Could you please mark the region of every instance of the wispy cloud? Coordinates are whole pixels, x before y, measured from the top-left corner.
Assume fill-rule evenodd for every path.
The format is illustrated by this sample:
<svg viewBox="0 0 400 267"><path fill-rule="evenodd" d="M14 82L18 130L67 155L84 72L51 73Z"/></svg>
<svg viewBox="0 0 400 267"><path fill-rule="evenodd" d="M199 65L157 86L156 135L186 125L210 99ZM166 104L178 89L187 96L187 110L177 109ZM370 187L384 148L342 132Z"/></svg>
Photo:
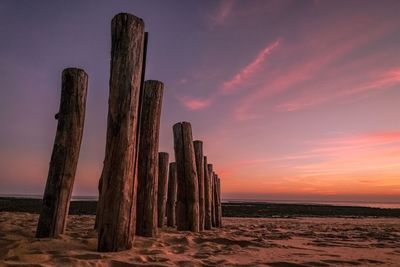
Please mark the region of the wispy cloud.
<svg viewBox="0 0 400 267"><path fill-rule="evenodd" d="M263 48L253 60L247 65L243 68L230 80L224 82L222 88L222 92L226 94L231 93L242 86L245 82L249 79L260 69L261 65L265 62L267 58L272 52L275 49L280 46L281 40L279 39L274 42L275 43L269 44Z"/></svg>
<svg viewBox="0 0 400 267"><path fill-rule="evenodd" d="M380 132L375 132L336 137L307 142L306 144L311 147L303 151L293 154L282 155L280 156L253 159L236 162L235 161L234 166L245 166L269 163L284 162L289 162L292 164L298 165L304 161L312 159L317 160L332 159L337 158L345 161L347 157L357 155L379 154L383 158L398 159L400 155L400 131L382 131Z"/></svg>
<svg viewBox="0 0 400 267"><path fill-rule="evenodd" d="M281 40L279 39L275 41L275 42L264 47L250 63L238 71L238 73L230 80L223 82L222 86L213 95L206 99L196 98L187 96L179 98L180 102L189 110L199 110L204 109L208 107L212 104L213 100L217 98L225 95L230 94L237 90L252 78L261 68L263 64L271 53L275 49L280 46ZM181 84L185 84L189 81L187 78L183 78L178 82ZM195 77L200 76L198 72Z"/></svg>
<svg viewBox="0 0 400 267"><path fill-rule="evenodd" d="M212 98L203 99L188 97L187 96L185 97L178 98L182 105L189 110L193 111L200 110L204 109L210 106L212 102Z"/></svg>
<svg viewBox="0 0 400 267"><path fill-rule="evenodd" d="M329 90L319 87L305 95L296 98L277 105L277 109L283 111L294 111L316 106L347 97L365 93L372 91L383 90L391 88L395 85L400 84L400 69L396 69L392 70L386 71L377 78L360 84L347 85L351 88L342 88L337 85L330 86ZM327 92L333 92L331 93L325 93Z"/></svg>
<svg viewBox="0 0 400 267"><path fill-rule="evenodd" d="M230 16L233 10L234 4L234 0L222 0L219 5L216 11L209 17L210 19L210 27L213 28L220 25L223 25Z"/></svg>
<svg viewBox="0 0 400 267"><path fill-rule="evenodd" d="M258 107L258 104L268 98L280 95L288 91L299 91L301 90L310 91L317 86L311 82L321 82L319 77L328 77L333 67L339 63L340 68L346 68L347 64L353 66L352 61L346 60L353 52L381 39L381 38L389 33L393 32L395 25L389 21L379 23L360 16L353 20L348 18L342 22L328 25L330 28L317 27L313 33L309 33L308 39L304 39L300 42L284 48L288 51L284 54L280 53L281 61L289 62L273 72L273 67L264 70L263 74L264 80L259 87L249 93L239 104L235 109L235 115L238 120L245 120L259 117L253 110ZM390 75L380 80L376 79L372 84L361 85L353 87L353 84L347 84L346 92L340 92L341 97L352 95L384 86L397 81L398 72L394 72ZM284 110L293 110L298 109L301 105L310 106L316 103L327 101L327 94L331 93L318 88L322 94L317 96L313 99L310 97L301 101L305 103L299 103L299 107L294 104L284 102L280 108ZM358 64L358 69L351 69L352 72L340 73L342 76L342 80L366 67ZM337 77L332 77L324 82L331 83L333 87L332 91L337 91L342 88L334 88L334 83L338 81ZM355 33L369 27L368 33L360 35ZM298 55L303 56L296 60L290 60L290 56L294 58ZM350 23L353 27L347 27ZM340 97L335 95L335 99Z"/></svg>

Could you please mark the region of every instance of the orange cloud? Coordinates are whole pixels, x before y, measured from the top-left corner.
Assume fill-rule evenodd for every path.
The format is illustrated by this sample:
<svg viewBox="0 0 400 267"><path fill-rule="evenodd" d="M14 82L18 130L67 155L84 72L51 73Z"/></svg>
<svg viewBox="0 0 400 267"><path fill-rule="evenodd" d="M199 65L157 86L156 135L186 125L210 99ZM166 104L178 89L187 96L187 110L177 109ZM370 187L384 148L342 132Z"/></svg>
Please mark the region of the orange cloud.
<svg viewBox="0 0 400 267"><path fill-rule="evenodd" d="M388 131L370 132L345 136L334 137L305 143L310 146L302 152L291 154L237 161L222 168L224 175L228 181L224 182L226 192L240 191L243 185L239 183L245 177L251 177L251 183L241 191L268 193L276 193L280 192L293 193L303 192L324 194L353 193L357 187L357 193L374 194L395 194L400 188L400 181L396 174L400 172L400 130Z"/></svg>

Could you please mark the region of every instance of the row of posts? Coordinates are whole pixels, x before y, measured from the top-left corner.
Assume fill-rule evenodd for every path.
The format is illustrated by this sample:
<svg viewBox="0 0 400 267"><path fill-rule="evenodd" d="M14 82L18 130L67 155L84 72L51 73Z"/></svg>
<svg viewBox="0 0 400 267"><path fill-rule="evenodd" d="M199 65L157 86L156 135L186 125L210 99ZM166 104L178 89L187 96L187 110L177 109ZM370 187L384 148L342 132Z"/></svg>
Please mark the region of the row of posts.
<svg viewBox="0 0 400 267"><path fill-rule="evenodd" d="M144 21L125 12L115 16L112 21L112 42L107 129L105 156L103 168L99 182L99 198L96 215L95 228L98 232L98 251L118 251L132 248L135 234L154 238L157 234L157 229L164 226L165 216L167 226L183 230L196 232L222 226L221 193L220 179L204 155L202 141L193 141L191 125L187 122L176 123L173 127L175 162L169 163L169 153L158 152L160 119L164 86L162 82L151 80L144 82L147 42L147 35L144 31ZM64 233L80 150L84 124L88 82L88 76L83 69L69 68L63 71L60 109L56 116L58 123L44 196L36 234L37 237L53 237Z"/></svg>

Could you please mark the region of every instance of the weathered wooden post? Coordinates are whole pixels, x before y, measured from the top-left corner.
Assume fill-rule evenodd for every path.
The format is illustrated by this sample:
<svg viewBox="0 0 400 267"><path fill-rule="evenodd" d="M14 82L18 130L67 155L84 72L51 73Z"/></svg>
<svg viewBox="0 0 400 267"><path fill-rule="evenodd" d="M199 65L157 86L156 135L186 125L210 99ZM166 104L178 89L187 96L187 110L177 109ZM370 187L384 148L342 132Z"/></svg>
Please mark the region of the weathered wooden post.
<svg viewBox="0 0 400 267"><path fill-rule="evenodd" d="M154 237L157 235L157 202L158 180L158 156L159 134L161 109L162 105L163 87L163 83L156 81L146 81L144 85L140 123L139 158L138 159L138 182L137 205L137 211L136 234L141 236Z"/></svg>
<svg viewBox="0 0 400 267"><path fill-rule="evenodd" d="M198 180L197 176L192 135L192 131L190 123L186 122L179 123L176 123L173 127L175 156L177 168L177 204L176 208L177 218L177 230L187 230L195 232L199 232L199 205Z"/></svg>
<svg viewBox="0 0 400 267"><path fill-rule="evenodd" d="M196 169L198 180L199 203L199 230L202 231L204 230L205 217L204 215L205 211L204 190L204 169L203 142L198 140L197 140L193 142L194 146L196 165Z"/></svg>
<svg viewBox="0 0 400 267"><path fill-rule="evenodd" d="M214 186L214 177L213 166L212 164L208 164L207 166L210 179L211 198L211 221L212 227L215 227L216 223L216 219L215 214L216 216L215 209L215 203Z"/></svg>
<svg viewBox="0 0 400 267"><path fill-rule="evenodd" d="M221 180L217 175L217 186L218 202L218 227L222 227L223 226L222 221L222 210L221 193Z"/></svg>
<svg viewBox="0 0 400 267"><path fill-rule="evenodd" d="M60 234L64 233L75 176L81 144L84 125L86 101L87 93L88 77L84 70L73 68L67 68L62 73L62 85L60 107L59 111L55 117L58 121L57 130L53 148L43 200L42 210L39 219L37 228L36 237L54 237Z"/></svg>
<svg viewBox="0 0 400 267"><path fill-rule="evenodd" d="M221 216L220 215L220 202L218 190L218 179L219 179L217 174L215 172L214 175L214 196L215 202L214 200L215 210L215 227L219 227L221 226L220 221Z"/></svg>
<svg viewBox="0 0 400 267"><path fill-rule="evenodd" d="M167 226L171 227L175 227L176 225L176 213L177 191L177 182L176 163L172 161L169 165L168 189L167 206Z"/></svg>
<svg viewBox="0 0 400 267"><path fill-rule="evenodd" d="M101 200L98 217L98 251L118 251L132 248L135 233L136 211L137 159L138 140L137 136L138 126L139 98L143 56L144 32L144 23L142 19L126 13L122 13L115 16L112 21L112 44L110 78L109 104L105 158L101 177L102 184Z"/></svg>
<svg viewBox="0 0 400 267"><path fill-rule="evenodd" d="M210 175L208 169L207 157L205 155L204 157L204 167L203 165L204 173L204 204L205 202L204 219L205 219L204 228L206 230L210 230L212 227L211 209L212 201L212 197L211 184Z"/></svg>
<svg viewBox="0 0 400 267"><path fill-rule="evenodd" d="M163 227L164 219L165 219L166 207L167 196L168 180L168 170L169 158L169 154L165 152L159 152L158 157L159 157L158 162L158 195L157 204L158 212L157 210L158 216L158 227Z"/></svg>
<svg viewBox="0 0 400 267"><path fill-rule="evenodd" d="M144 34L144 40L142 56L141 80L140 83L139 100L138 107L139 105L138 113L136 117L140 118L141 105L141 101L143 93L144 81L146 65L147 48L148 38L148 34L146 31ZM98 230L98 223L100 219L101 214L103 213L101 212L102 204L101 206L103 194L102 196L102 185L103 181L100 176L98 187L99 191L98 204L97 202L96 216L94 229ZM136 152L134 166L136 166L134 172L136 177L137 169L138 149L136 149ZM135 136L136 140L139 140L139 130L137 130ZM136 190L135 192L135 197L134 202L136 203ZM137 186L135 184L134 188L136 189ZM137 126L138 129L141 126ZM139 122L137 123L140 123L140 119ZM135 219L136 221L136 216ZM135 205L136 208L136 204Z"/></svg>

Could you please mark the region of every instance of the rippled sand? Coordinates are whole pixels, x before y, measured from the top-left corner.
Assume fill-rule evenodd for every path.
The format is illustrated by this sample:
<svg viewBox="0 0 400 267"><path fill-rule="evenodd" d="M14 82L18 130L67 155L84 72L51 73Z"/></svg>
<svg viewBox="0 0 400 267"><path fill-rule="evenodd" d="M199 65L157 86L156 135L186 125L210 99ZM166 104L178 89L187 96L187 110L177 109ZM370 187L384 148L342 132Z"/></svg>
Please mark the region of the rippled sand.
<svg viewBox="0 0 400 267"><path fill-rule="evenodd" d="M400 219L311 218L275 219L267 218L224 218L224 228L200 233L181 232L167 228L160 231L159 237L155 238L136 237L134 250L115 253L96 253L97 235L93 230L94 216L69 216L67 233L56 239L38 239L34 237L38 214L0 212L0 266L10 266L24 264L31 266L162 266L313 266L400 266Z"/></svg>

